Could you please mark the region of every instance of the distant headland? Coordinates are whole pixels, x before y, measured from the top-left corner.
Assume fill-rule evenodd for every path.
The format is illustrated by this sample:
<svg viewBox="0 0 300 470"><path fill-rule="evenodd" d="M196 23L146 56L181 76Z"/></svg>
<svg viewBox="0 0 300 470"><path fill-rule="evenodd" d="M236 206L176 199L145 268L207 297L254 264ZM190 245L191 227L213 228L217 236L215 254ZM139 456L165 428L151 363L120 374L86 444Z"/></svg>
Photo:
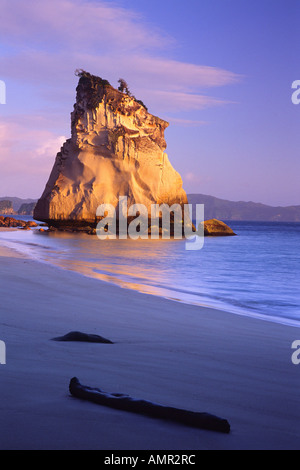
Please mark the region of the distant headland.
<svg viewBox="0 0 300 470"><path fill-rule="evenodd" d="M5 196L0 198L0 214L5 215L18 215L33 216L33 213L37 200L33 199L24 199L16 197Z"/></svg>
<svg viewBox="0 0 300 470"><path fill-rule="evenodd" d="M205 219L216 219L230 221L284 222L300 222L300 205L292 206L272 206L260 203L240 201L237 202L214 197L209 195L199 194L187 194L188 202L192 204L205 204ZM25 215L32 216L37 200L31 199L24 199L5 196L7 197L0 197L0 214L5 215Z"/></svg>
<svg viewBox="0 0 300 470"><path fill-rule="evenodd" d="M275 207L259 203L241 201L237 202L222 199L207 195L199 194L188 194L189 203L194 204L205 204L205 219L215 218L228 221L236 221L281 222L300 222L300 205L284 207Z"/></svg>

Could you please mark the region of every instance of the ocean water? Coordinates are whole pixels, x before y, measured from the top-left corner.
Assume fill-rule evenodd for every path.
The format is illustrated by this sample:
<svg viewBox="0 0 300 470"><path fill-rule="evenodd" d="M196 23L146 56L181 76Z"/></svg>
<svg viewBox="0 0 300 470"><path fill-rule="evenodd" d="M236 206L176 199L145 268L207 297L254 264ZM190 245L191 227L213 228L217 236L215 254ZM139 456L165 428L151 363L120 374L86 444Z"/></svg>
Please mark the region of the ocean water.
<svg viewBox="0 0 300 470"><path fill-rule="evenodd" d="M143 292L162 296L178 301L222 309L233 313L252 316L272 321L300 326L300 223L293 223L229 222L238 237L205 238L204 249L197 251L186 251L184 240L137 240L112 240L100 241L97 237L84 234L53 233L43 234L36 230L28 231L0 232L0 243L5 244L25 253L38 260L122 286Z"/></svg>

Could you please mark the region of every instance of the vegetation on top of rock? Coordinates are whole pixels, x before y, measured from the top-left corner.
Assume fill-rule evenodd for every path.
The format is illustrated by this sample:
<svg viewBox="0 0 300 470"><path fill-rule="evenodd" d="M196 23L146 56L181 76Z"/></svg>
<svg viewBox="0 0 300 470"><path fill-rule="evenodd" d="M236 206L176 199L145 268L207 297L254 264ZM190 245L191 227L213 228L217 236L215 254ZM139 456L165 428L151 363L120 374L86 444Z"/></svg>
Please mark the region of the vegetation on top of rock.
<svg viewBox="0 0 300 470"><path fill-rule="evenodd" d="M77 92L83 89L88 95L87 109L96 109L101 101L103 97L103 87L112 86L108 81L97 76L93 75L86 71L82 69L76 69L75 74L77 76L80 78L79 83L77 88ZM139 104L145 108L147 112L148 110L147 106L141 100L137 100L135 96L130 92L129 87L126 81L122 77L118 81L119 84L118 91L127 95L135 100Z"/></svg>
<svg viewBox="0 0 300 470"><path fill-rule="evenodd" d="M148 110L148 109L146 105L141 100L137 100L135 96L130 92L129 87L126 81L122 78L121 77L118 81L119 85L120 84L118 88L119 91L126 94L134 99L135 101L146 109L147 112Z"/></svg>
<svg viewBox="0 0 300 470"><path fill-rule="evenodd" d="M148 107L144 104L142 100L137 100L136 98L136 102L138 103L146 109L146 111L148 111Z"/></svg>
<svg viewBox="0 0 300 470"><path fill-rule="evenodd" d="M91 74L82 69L76 69L75 74L77 76L81 79L85 79L90 82L92 82L93 85L98 85L96 84L103 86L111 86L111 84L107 80Z"/></svg>
<svg viewBox="0 0 300 470"><path fill-rule="evenodd" d="M123 93L125 93L130 96L131 96L131 92L130 91L127 83L124 79L120 78L118 81L119 85L118 90Z"/></svg>
<svg viewBox="0 0 300 470"><path fill-rule="evenodd" d="M87 93L88 97L87 108L90 109L96 109L102 99L103 95L103 87L111 86L108 81L83 70L84 69L77 69L74 74L80 78L79 83L77 89L77 93L83 89Z"/></svg>

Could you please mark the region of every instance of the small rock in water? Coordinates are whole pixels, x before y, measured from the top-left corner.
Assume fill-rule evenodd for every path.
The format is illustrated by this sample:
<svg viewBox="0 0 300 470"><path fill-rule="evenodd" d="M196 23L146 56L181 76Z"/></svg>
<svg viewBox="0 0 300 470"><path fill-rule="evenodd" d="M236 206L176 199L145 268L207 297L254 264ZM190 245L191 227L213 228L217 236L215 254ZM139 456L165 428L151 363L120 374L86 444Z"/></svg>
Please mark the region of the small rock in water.
<svg viewBox="0 0 300 470"><path fill-rule="evenodd" d="M204 224L204 235L207 236L234 236L236 235L230 227L223 222L216 219L210 219L212 220L205 221Z"/></svg>

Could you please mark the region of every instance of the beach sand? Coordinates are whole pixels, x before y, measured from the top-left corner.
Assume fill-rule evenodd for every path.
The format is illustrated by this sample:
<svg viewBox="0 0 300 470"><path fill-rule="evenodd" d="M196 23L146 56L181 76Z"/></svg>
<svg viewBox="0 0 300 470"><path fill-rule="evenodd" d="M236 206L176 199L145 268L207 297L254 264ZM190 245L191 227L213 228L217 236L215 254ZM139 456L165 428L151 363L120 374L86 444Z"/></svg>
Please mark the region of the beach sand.
<svg viewBox="0 0 300 470"><path fill-rule="evenodd" d="M7 365L0 365L0 449L198 450L209 449L300 449L299 367L291 363L291 343L300 337L299 329L236 315L208 308L189 305L125 289L31 260L2 247L0 251L0 340L5 341L7 349ZM233 428L229 435L194 429L186 426L102 407L71 397L68 390L69 380L76 375L82 383L109 392L118 392L170 406L212 413L227 419ZM63 335L73 330L102 335L116 344L61 343L50 340Z"/></svg>

